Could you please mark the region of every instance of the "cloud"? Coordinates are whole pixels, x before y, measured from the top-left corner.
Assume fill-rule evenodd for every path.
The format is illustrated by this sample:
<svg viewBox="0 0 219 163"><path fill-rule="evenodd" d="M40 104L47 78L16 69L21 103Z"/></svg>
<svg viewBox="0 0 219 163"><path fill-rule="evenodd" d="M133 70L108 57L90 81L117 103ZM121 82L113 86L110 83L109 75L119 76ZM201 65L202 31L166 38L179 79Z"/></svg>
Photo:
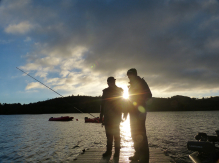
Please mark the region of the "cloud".
<svg viewBox="0 0 219 163"><path fill-rule="evenodd" d="M34 89L38 89L41 88L39 89L45 88L47 88L38 82L32 82L28 84L25 89L27 90Z"/></svg>
<svg viewBox="0 0 219 163"><path fill-rule="evenodd" d="M4 40L0 39L0 44L8 44L12 42L14 40Z"/></svg>
<svg viewBox="0 0 219 163"><path fill-rule="evenodd" d="M26 37L26 40L25 38L24 42L28 42L32 40L31 39L30 37Z"/></svg>
<svg viewBox="0 0 219 163"><path fill-rule="evenodd" d="M5 30L6 33L15 34L24 34L28 32L32 29L34 28L34 26L28 22L21 22L17 24L11 24L6 27Z"/></svg>
<svg viewBox="0 0 219 163"><path fill-rule="evenodd" d="M36 75L43 78L43 81L51 83L54 89L70 91L94 95L98 95L102 88L106 87L106 77L111 76L118 77L117 82L125 85L129 84L126 75L126 71L130 68L136 68L140 76L145 78L154 93L155 96L169 96L177 94L190 94L191 96L197 92L205 94L207 91L215 89L219 91L218 82L219 78L217 74L219 69L218 60L219 60L218 49L219 23L218 25L219 13L219 3L215 0L187 0L183 1L173 0L156 1L152 0L144 1L133 1L129 0L125 1L81 1L78 0L74 1L61 1L56 3L47 1L28 1L17 8L12 7L4 8L4 15L11 18L11 22L7 22L9 25L4 29L10 33L14 33L27 34L34 42L31 49L26 57L26 64L21 66L26 70L31 71ZM6 22L6 19L0 18L1 20ZM36 28L34 24L39 24ZM12 15L17 15L13 18L12 19Z"/></svg>

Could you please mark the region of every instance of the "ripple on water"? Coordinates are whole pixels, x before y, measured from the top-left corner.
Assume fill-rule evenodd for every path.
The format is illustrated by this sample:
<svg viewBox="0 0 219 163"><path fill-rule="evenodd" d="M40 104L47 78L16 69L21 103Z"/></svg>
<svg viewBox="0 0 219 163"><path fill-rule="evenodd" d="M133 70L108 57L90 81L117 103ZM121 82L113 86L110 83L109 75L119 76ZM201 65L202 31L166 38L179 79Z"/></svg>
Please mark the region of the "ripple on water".
<svg viewBox="0 0 219 163"><path fill-rule="evenodd" d="M100 124L90 123L84 123L84 117L87 117L87 114L44 114L42 115L0 115L1 122L0 125L0 160L3 162L70 162L80 154L83 149L94 147L106 147L106 142L105 129ZM178 163L184 163L189 162L188 154L192 151L188 151L186 145L188 140L194 140L194 136L199 132L205 132L210 135L215 135L215 131L217 128L219 112L215 112L152 112L148 113L146 126L148 139L150 147L158 148L168 154ZM133 143L131 137L129 120L121 123L121 144L122 148L127 147L133 148ZM80 121L60 122L52 122L48 121L49 117L67 116L65 115L76 117ZM99 116L99 114L95 114L94 115Z"/></svg>

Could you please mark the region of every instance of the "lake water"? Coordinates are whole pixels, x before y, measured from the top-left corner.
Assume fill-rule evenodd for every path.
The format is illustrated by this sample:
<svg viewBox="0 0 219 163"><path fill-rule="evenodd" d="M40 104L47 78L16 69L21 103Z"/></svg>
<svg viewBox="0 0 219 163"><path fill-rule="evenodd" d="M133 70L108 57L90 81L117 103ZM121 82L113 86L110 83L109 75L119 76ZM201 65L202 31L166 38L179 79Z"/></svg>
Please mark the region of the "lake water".
<svg viewBox="0 0 219 163"><path fill-rule="evenodd" d="M79 155L83 149L94 147L106 147L106 142L105 131L101 124L88 123L84 123L84 117L89 117L89 114L42 114L40 115L0 115L0 162L67 162L71 161ZM194 140L194 136L199 132L205 132L209 135L216 135L215 130L219 129L219 111L205 111L203 112L149 112L147 115L146 128L147 126L147 134L150 147L157 148L164 151L178 163L182 163L191 162L187 155L193 152L187 150L187 141ZM130 135L129 121L121 122L121 147L132 147L133 145ZM68 116L66 115L75 117L73 121L65 122L52 122L47 120L51 117ZM99 114L94 113L95 116L99 116Z"/></svg>

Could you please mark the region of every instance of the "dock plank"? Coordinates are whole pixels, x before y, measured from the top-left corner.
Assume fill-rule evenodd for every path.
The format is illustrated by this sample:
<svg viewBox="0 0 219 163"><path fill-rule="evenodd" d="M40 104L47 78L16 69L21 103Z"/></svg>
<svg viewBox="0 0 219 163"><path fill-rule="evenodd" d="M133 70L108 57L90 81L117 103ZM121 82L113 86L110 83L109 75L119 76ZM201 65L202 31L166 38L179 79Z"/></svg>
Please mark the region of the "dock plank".
<svg viewBox="0 0 219 163"><path fill-rule="evenodd" d="M108 158L102 158L102 154L104 153L106 149L104 148L90 148L83 153L78 156L77 158L72 161L72 163L138 163L138 161L130 161L129 158L131 156L134 154L134 149L130 148L123 148L120 150L120 154L119 158L113 158L114 151L112 152L112 156ZM150 156L149 163L169 163L174 162L170 157L165 155L164 152L163 152L158 149L154 148L150 148Z"/></svg>

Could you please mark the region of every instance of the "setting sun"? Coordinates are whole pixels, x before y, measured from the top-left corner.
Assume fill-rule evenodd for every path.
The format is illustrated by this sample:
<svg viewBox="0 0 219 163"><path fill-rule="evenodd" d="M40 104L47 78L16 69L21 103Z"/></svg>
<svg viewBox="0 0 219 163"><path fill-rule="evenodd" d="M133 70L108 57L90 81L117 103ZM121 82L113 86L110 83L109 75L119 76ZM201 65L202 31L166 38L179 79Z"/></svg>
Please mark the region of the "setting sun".
<svg viewBox="0 0 219 163"><path fill-rule="evenodd" d="M128 99L129 97L128 88L127 87L123 87L124 93L123 94L123 98Z"/></svg>
<svg viewBox="0 0 219 163"><path fill-rule="evenodd" d="M129 97L129 93L124 91L123 96L123 98L128 99Z"/></svg>

